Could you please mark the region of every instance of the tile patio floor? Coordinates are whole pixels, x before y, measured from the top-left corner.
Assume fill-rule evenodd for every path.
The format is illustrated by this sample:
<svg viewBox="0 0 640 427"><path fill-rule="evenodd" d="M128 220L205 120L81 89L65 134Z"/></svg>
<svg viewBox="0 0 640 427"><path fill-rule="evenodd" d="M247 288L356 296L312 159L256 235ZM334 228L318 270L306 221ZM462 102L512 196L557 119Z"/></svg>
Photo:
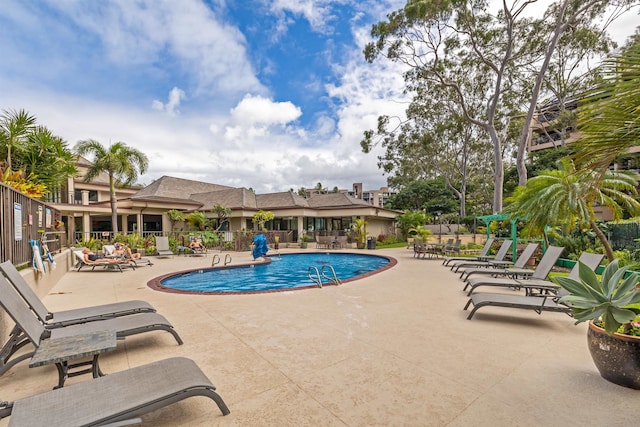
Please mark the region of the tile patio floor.
<svg viewBox="0 0 640 427"><path fill-rule="evenodd" d="M211 257L158 259L154 266L121 273L69 271L43 300L53 310L132 299L146 299L173 323L186 344L179 347L167 332L153 332L130 337L118 344L118 350L101 356L101 366L107 374L175 355L193 358L215 384L232 413L223 418L213 402L203 397L191 398L143 417L144 425L159 426L619 426L638 425L640 392L610 384L598 375L586 347L586 327L561 314L499 308L483 308L468 322L461 281L438 261L414 259L406 248L375 251L395 257L399 265L382 273L337 287L254 295L205 296L168 294L151 290L145 285L150 278L173 271L210 265ZM49 390L57 380L55 367L30 368L24 361L0 377L0 399L11 400ZM232 253L234 263L250 260L250 254ZM67 384L88 379L84 376L70 379Z"/></svg>

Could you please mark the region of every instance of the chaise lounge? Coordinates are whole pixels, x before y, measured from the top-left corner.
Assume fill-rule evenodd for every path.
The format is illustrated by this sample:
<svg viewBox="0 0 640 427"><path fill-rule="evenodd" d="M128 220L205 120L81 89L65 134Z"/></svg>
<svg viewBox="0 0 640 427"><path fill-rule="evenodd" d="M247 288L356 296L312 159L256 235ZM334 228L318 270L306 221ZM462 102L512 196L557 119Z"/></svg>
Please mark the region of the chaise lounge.
<svg viewBox="0 0 640 427"><path fill-rule="evenodd" d="M76 324L146 312L156 312L155 308L145 301L133 300L114 303L55 312L50 312L34 292L13 264L9 260L0 264L0 270L22 297L46 328L56 328Z"/></svg>
<svg viewBox="0 0 640 427"><path fill-rule="evenodd" d="M143 365L26 398L8 404L0 405L0 418L10 416L9 426L28 426L32 427L65 426L124 425L138 424L142 421L138 417L192 396L207 396L215 402L223 415L228 415L230 411L213 384L193 360L182 357L175 357Z"/></svg>
<svg viewBox="0 0 640 427"><path fill-rule="evenodd" d="M512 240L507 239L503 241L500 248L493 259L488 259L484 260L478 259L459 260L450 265L451 267L451 271L458 273L461 269L481 267L499 267L499 265L495 263L505 261L507 265L511 262L504 260L507 254L511 248L512 244ZM493 260L493 264L489 263Z"/></svg>
<svg viewBox="0 0 640 427"><path fill-rule="evenodd" d="M44 340L71 337L78 337L105 331L115 332L117 338L121 339L131 335L159 330L163 330L172 334L179 345L184 343L173 327L164 317L156 313L141 313L91 322L47 329L13 286L7 281L5 277L0 275L0 304L13 320L15 325L11 332L8 340L0 350L0 375L21 361L29 359L34 355L34 351L21 354L12 359L17 351L30 343L37 348ZM63 365L57 363L59 373Z"/></svg>
<svg viewBox="0 0 640 427"><path fill-rule="evenodd" d="M477 310L483 307L491 306L533 310L540 315L544 311L559 312L567 314L571 316L571 307L567 305L559 303L559 298L567 293L555 283L548 281L532 281L531 285L541 291L539 294L531 294L530 292L526 295L491 293L479 293L473 294L466 304L464 310L466 311L471 304L474 307L466 319L471 320ZM577 280L579 272L579 266L580 262L595 270L602 260L604 256L599 254L593 254L583 253L570 272L569 277L573 278ZM528 281L524 280L523 283L525 286Z"/></svg>
<svg viewBox="0 0 640 427"><path fill-rule="evenodd" d="M79 273L83 267L91 267L91 271L94 271L97 266L102 267L107 270L112 271L116 271L123 272L123 267L130 267L135 268L134 264L127 260L123 260L119 262L104 262L108 260L86 261L82 252L82 249L72 249L73 254L76 258L76 268Z"/></svg>
<svg viewBox="0 0 640 427"><path fill-rule="evenodd" d="M500 268L500 264L493 263L489 261L490 264L499 268L469 268L463 271L460 277L463 281L467 281L469 277L475 274L486 275L490 275L491 277L506 276L515 278L521 275L526 276L534 271L530 269L525 269L526 264L534 254L539 245L536 243L530 243L525 248L515 262L512 267L506 268Z"/></svg>
<svg viewBox="0 0 640 427"><path fill-rule="evenodd" d="M173 257L174 253L170 248L169 241L167 236L156 236L156 249L159 257L160 256L165 257L169 256Z"/></svg>
<svg viewBox="0 0 640 427"><path fill-rule="evenodd" d="M565 247L549 246L543 256L539 263L534 270L526 270L532 272L522 279L483 277L470 278L463 289L463 292L469 288L468 295L471 295L478 287L485 286L499 287L516 289L530 289L526 285L527 283L532 284L537 280L545 280L555 264L564 250ZM518 275L522 276L525 270Z"/></svg>
<svg viewBox="0 0 640 427"><path fill-rule="evenodd" d="M495 239L493 238L488 238L480 253L476 256L468 257L452 256L448 256L444 257L442 264L448 266L452 261L467 260L486 260L486 259Z"/></svg>

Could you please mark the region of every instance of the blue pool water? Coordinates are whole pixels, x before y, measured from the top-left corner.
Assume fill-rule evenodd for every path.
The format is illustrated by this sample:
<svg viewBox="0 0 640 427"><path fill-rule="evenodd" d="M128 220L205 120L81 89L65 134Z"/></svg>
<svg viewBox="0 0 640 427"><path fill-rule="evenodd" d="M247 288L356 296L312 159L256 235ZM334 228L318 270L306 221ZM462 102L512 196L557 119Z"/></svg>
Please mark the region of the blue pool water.
<svg viewBox="0 0 640 427"><path fill-rule="evenodd" d="M290 254L272 257L270 263L237 267L197 270L177 274L161 279L159 288L167 288L178 291L202 293L222 293L255 292L317 286L308 276L309 267L315 267L318 271L322 271L323 266L330 265L334 268L337 277L341 281L355 278L389 266L391 259L383 256L342 253L306 253L302 254ZM330 275L329 268L324 267L325 274ZM323 285L329 284L327 280L323 278Z"/></svg>

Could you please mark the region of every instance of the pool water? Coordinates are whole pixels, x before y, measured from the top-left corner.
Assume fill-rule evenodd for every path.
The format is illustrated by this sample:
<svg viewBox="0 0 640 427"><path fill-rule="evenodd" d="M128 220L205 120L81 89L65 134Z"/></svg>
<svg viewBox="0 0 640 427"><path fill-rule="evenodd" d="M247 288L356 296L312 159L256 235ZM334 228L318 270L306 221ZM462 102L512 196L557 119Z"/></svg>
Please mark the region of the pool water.
<svg viewBox="0 0 640 427"><path fill-rule="evenodd" d="M339 280L344 281L356 278L384 268L390 265L392 259L382 256L345 253L305 253L303 254L289 254L272 257L270 263L224 268L196 270L171 276L160 280L160 287L168 288L178 291L208 293L223 293L256 292L309 287L318 285L308 277L309 268L313 266L312 273L315 278L315 271L322 272L323 266L332 265ZM324 273L328 276L333 276L329 268L324 266ZM322 278L323 285L331 284L328 279Z"/></svg>

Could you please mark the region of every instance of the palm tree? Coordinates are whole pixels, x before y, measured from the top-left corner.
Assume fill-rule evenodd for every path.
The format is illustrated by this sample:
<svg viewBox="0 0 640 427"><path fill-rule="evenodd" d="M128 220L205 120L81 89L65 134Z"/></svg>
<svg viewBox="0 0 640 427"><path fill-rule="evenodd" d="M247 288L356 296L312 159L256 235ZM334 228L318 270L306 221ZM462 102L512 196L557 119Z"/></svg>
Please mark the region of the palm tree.
<svg viewBox="0 0 640 427"><path fill-rule="evenodd" d="M605 77L600 85L590 92L589 96L584 100L585 104L579 108L578 122L580 131L583 137L572 145L576 148L576 162L580 168L596 168L603 174L619 155L631 147L639 144L640 138L640 37L636 37L634 41L618 55L604 62L603 66Z"/></svg>
<svg viewBox="0 0 640 427"><path fill-rule="evenodd" d="M525 231L532 235L543 235L547 225L561 225L565 231L570 231L576 227L586 228L590 227L604 246L607 257L611 262L614 258L613 250L606 237L595 221L594 207L596 203L611 209L615 220L621 219L625 208L632 213L640 212L640 204L632 195L637 195L638 175L630 171L606 171L602 177L599 171L591 169L577 170L570 158L566 157L560 160L560 170L544 170L537 176L528 180L526 185L517 188L512 199L512 203L504 210L514 217L527 217Z"/></svg>
<svg viewBox="0 0 640 427"><path fill-rule="evenodd" d="M28 145L21 151L19 155L14 156L14 164L25 171L28 176L33 176L36 181L45 185L50 193L57 191L65 184L68 178L76 175L78 171L76 166L77 156L68 149L66 141L59 137L54 135L49 129L43 126L36 126L28 136Z"/></svg>
<svg viewBox="0 0 640 427"><path fill-rule="evenodd" d="M118 233L117 214L117 204L115 188L134 184L138 177L138 173L142 174L145 173L148 167L148 160L145 154L136 149L132 148L121 142L117 142L106 148L96 140L89 139L80 141L75 146L75 151L80 155L84 156L88 154L93 155L93 163L88 169L84 177L84 182L89 182L98 177L101 172L107 173L109 178L110 198L110 205L112 213L112 228L114 233Z"/></svg>
<svg viewBox="0 0 640 427"><path fill-rule="evenodd" d="M4 110L2 116L0 116L0 140L3 147L6 151L6 160L8 169L12 169L12 150L22 148L26 143L29 135L36 126L36 118L24 110Z"/></svg>

